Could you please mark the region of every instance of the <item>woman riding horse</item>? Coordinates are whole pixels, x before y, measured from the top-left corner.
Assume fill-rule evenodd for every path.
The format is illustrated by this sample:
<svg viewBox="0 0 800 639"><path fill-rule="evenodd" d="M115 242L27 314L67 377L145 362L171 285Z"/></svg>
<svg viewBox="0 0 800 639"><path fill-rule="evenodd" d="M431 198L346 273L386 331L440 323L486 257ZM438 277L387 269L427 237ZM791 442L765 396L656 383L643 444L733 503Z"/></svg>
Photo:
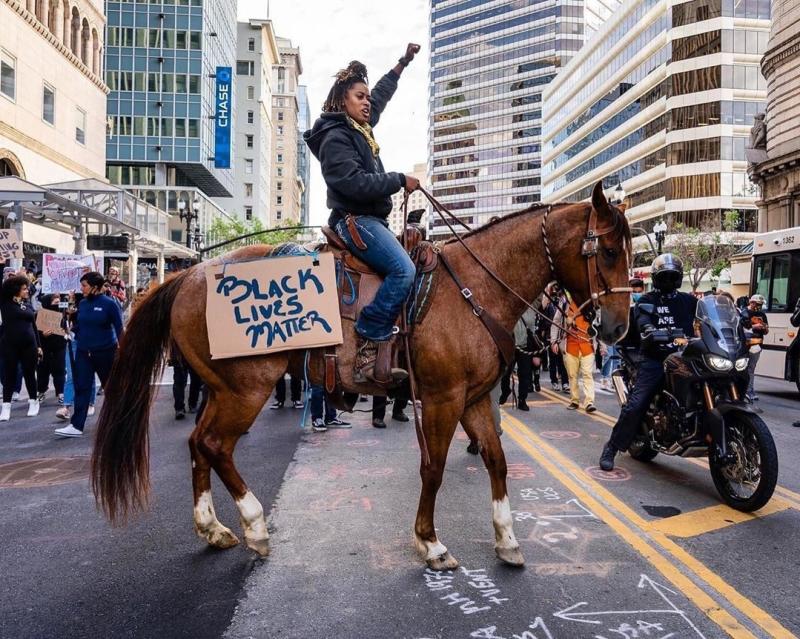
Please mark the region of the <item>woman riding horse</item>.
<svg viewBox="0 0 800 639"><path fill-rule="evenodd" d="M420 49L419 45L409 43L405 54L392 69L378 81L371 94L367 84L367 69L362 63L355 61L339 72L323 106L323 114L303 136L311 151L320 162L323 176L327 186L327 204L331 211L328 224L342 239L353 253L385 278L374 300L362 310L355 327L360 340L354 371L356 381L370 381L386 386L406 378L408 372L395 368L390 379L376 379L376 361L380 352L382 357L390 357L389 342L394 332L394 326L414 281L415 269L408 255L388 226L386 219L392 208L391 196L403 187L409 192L419 187L419 181L414 177L395 172L385 172L379 154L380 149L373 135L373 129L386 105L395 92L400 75Z"/></svg>

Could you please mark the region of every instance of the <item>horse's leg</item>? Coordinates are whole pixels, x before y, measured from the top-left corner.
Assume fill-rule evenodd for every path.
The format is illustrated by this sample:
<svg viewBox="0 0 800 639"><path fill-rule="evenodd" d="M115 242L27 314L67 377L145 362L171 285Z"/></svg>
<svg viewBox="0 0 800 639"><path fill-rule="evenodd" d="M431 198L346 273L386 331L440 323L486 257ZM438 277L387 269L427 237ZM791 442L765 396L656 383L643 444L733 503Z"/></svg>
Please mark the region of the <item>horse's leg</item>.
<svg viewBox="0 0 800 639"><path fill-rule="evenodd" d="M463 398L422 396L422 426L425 436L430 457L430 463L426 466L423 452L420 470L422 485L414 532L416 547L432 570L445 570L458 568L458 562L438 539L434 525L434 516L436 496L442 480L448 449L457 425L459 416L463 410Z"/></svg>
<svg viewBox="0 0 800 639"><path fill-rule="evenodd" d="M248 487L236 468L233 458L233 451L238 440L250 427L269 396L274 385L274 379L271 383L258 387L250 388L246 394L235 395L226 392L223 396L215 393L214 400L216 409L214 418L209 420L206 428L200 432L193 433L194 446L201 451L230 493L239 509L246 545L263 557L269 553L269 535L262 505Z"/></svg>
<svg viewBox="0 0 800 639"><path fill-rule="evenodd" d="M496 540L495 549L497 555L503 562L520 567L525 563L513 530L512 518L506 483L507 465L494 421L491 396L487 393L484 397L467 407L461 419L462 425L472 441L478 442L484 462L490 477L492 498L492 514Z"/></svg>
<svg viewBox="0 0 800 639"><path fill-rule="evenodd" d="M210 472L210 463L203 446L198 445L202 435L206 431L216 415L218 406L213 393L209 393L208 399L201 413L198 417L196 426L189 440L189 444L192 461L192 478L194 498L194 524L197 535L206 540L209 545L222 549L229 548L238 544L239 540L231 530L220 523L216 516L211 495Z"/></svg>

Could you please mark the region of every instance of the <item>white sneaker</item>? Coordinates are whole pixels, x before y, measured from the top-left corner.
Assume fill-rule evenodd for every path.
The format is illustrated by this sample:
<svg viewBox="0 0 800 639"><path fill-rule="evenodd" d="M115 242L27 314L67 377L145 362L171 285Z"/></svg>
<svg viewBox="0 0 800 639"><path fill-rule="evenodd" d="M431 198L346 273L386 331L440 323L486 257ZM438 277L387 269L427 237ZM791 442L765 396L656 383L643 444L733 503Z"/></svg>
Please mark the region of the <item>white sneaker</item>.
<svg viewBox="0 0 800 639"><path fill-rule="evenodd" d="M12 397L11 401L14 402L19 401L20 395L18 392L14 392L12 395Z"/></svg>
<svg viewBox="0 0 800 639"><path fill-rule="evenodd" d="M83 434L83 432L77 429L69 423L67 426L61 428L55 429L54 433L61 437L81 437Z"/></svg>
<svg viewBox="0 0 800 639"><path fill-rule="evenodd" d="M55 414L57 418L61 419L66 421L70 419L70 412L69 407L63 406L57 410Z"/></svg>
<svg viewBox="0 0 800 639"><path fill-rule="evenodd" d="M0 421L10 421L11 403L2 403L2 407L0 411Z"/></svg>
<svg viewBox="0 0 800 639"><path fill-rule="evenodd" d="M34 400L32 399L28 401L29 405L27 415L29 417L38 415L40 407L39 400Z"/></svg>
<svg viewBox="0 0 800 639"><path fill-rule="evenodd" d="M95 415L95 406L92 404L90 404L88 408L87 415L87 416L91 416Z"/></svg>

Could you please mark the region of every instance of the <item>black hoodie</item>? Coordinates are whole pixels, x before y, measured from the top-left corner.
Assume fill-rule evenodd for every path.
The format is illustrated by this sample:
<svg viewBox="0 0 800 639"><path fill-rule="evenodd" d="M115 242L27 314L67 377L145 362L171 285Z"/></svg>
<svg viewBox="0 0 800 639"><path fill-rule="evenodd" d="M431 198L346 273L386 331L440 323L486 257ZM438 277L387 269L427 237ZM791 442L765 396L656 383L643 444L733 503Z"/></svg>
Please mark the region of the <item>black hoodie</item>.
<svg viewBox="0 0 800 639"><path fill-rule="evenodd" d="M346 212L358 215L368 215L385 219L392 210L391 196L404 186L405 179L402 174L394 172L385 173L380 157L375 157L363 135L352 126L344 113L323 113L316 121L311 130L304 132L303 138L316 158L320 161L323 176L327 186L327 205L332 211L328 223L332 228ZM382 112L396 90L399 77L393 70L379 80L371 91L370 126L375 127Z"/></svg>

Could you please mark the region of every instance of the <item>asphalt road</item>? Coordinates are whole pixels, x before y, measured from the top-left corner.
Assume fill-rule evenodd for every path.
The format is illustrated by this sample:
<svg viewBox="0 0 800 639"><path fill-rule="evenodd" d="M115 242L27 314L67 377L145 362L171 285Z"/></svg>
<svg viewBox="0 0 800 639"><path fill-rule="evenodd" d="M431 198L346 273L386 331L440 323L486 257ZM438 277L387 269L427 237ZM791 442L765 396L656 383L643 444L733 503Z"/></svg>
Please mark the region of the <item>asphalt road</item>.
<svg viewBox="0 0 800 639"><path fill-rule="evenodd" d="M419 453L412 424L389 423L387 430L372 429L367 414L356 413L354 429L313 433L299 429L300 410L265 411L237 449L237 463L259 499L269 508L272 553L262 562L241 546L227 551L207 550L192 531L189 463L186 439L192 424L174 422L165 392L154 407L152 435L154 504L150 512L126 528L112 530L96 511L82 470L61 469L62 484L0 488L0 567L0 637L405 637L476 637L513 639L719 637L790 637L800 635L797 587L800 535L800 429L790 426L800 415L800 403L787 385L762 380L760 407L776 439L781 463L780 488L770 504L755 516L742 516L721 504L702 462L659 457L645 465L623 455L613 476L596 471L597 457L618 409L612 395L597 393L600 412L592 416L565 410L566 396L548 391L531 395L528 414L505 406L503 442L509 464L509 489L516 533L528 563L523 570L505 567L494 557L489 482L480 458L465 453L467 440L460 428L452 447L437 507L437 530L462 567L449 573L428 572L414 551L411 535L419 491ZM47 419L17 417L2 427L6 440L0 452L0 465L17 460L88 455L90 441L56 441ZM238 530L238 516L220 483L214 483L215 503L220 520ZM54 480L53 461L37 474Z"/></svg>

